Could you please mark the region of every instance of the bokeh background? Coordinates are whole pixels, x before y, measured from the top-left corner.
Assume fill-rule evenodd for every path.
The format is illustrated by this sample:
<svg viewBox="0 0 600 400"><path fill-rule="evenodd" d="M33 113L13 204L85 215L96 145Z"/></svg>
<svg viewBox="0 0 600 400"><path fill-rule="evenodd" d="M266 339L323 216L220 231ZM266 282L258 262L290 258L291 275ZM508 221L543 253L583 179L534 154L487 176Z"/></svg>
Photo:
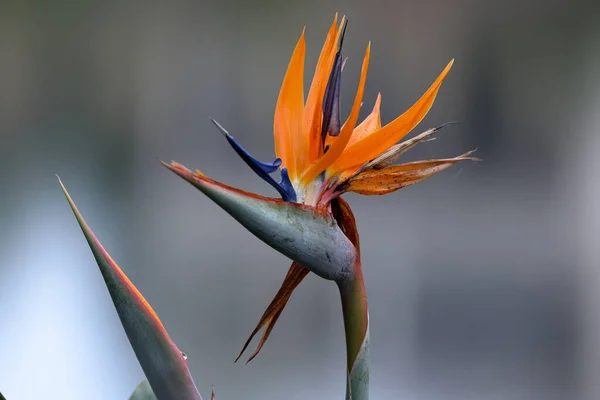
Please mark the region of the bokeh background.
<svg viewBox="0 0 600 400"><path fill-rule="evenodd" d="M303 27L307 25L307 71L312 72L327 30L336 10L349 18L344 54L349 57L342 82L343 112L347 113L355 92L364 48L369 40L373 43L363 116L370 110L378 92L383 92L382 117L385 123L400 114L418 98L452 57L457 59L430 113L416 131L457 119L436 141L418 146L405 160L454 156L476 147L483 163L463 163L426 182L383 197L346 196L357 215L370 308L373 399L457 400L600 399L600 222L600 77L600 5L597 1L521 0L485 1L468 0L270 1L7 1L0 6L0 388L8 399L126 399L143 377L85 241L59 189L54 174L59 174L96 234L157 311L176 343L185 352L201 392L208 397L213 383L219 399L340 399L345 391L343 326L336 287L311 275L298 288L259 358L248 365L232 362L285 275L290 262L258 241L196 190L160 166L158 160L176 160L224 182L266 195L276 194L246 168L207 119L214 116L259 159L272 160L272 118L278 90L293 47Z"/></svg>

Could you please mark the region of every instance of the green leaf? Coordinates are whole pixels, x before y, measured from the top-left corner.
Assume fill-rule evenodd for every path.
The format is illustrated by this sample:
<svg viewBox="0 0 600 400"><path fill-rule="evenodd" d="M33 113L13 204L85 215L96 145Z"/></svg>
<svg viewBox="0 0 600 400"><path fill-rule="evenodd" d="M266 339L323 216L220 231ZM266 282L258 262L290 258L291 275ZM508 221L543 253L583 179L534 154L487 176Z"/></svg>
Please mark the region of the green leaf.
<svg viewBox="0 0 600 400"><path fill-rule="evenodd" d="M6 400L6 399L2 394L0 391L0 400Z"/></svg>
<svg viewBox="0 0 600 400"><path fill-rule="evenodd" d="M129 400L156 400L156 397L150 386L149 381L145 380L138 385L132 394L129 398Z"/></svg>
<svg viewBox="0 0 600 400"><path fill-rule="evenodd" d="M181 352L171 339L156 314L148 303L107 252L88 226L59 178L59 182L75 216L92 251L124 329L140 364L157 399L162 400L198 400L202 399L190 374L187 363Z"/></svg>
<svg viewBox="0 0 600 400"><path fill-rule="evenodd" d="M218 205L258 238L279 252L325 279L337 281L347 280L352 276L357 254L356 249L340 228L331 214L326 210L251 194L215 181L197 173L193 173L178 163L167 164L163 162L164 166L194 186Z"/></svg>

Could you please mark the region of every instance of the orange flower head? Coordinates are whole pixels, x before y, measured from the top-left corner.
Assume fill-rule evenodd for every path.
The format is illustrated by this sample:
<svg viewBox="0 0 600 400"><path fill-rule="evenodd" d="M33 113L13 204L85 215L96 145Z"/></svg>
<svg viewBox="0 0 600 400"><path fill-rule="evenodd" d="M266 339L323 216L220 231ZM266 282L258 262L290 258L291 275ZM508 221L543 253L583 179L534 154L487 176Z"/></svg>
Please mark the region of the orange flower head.
<svg viewBox="0 0 600 400"><path fill-rule="evenodd" d="M471 159L467 153L455 158L424 161L389 167L401 154L421 141L429 140L441 127L431 129L408 141L397 143L404 137L423 119L431 107L443 81L451 69L454 60L450 61L437 78L418 101L404 113L383 127L380 116L381 94L377 98L373 111L357 126L359 113L362 103L370 55L370 42L365 52L359 83L350 113L345 122L341 122L340 101L340 83L344 63L341 52L347 22L344 17L339 24L336 15L327 35L319 57L308 95L304 96L304 67L306 43L303 31L293 53L283 81L274 114L274 142L277 159L272 163L263 163L255 159L244 150L222 126L213 121L226 137L234 149L255 172L276 188L284 200L307 204L313 206L328 205L330 201L347 190L369 195L390 193L403 187L422 181L461 160ZM270 175L279 169L281 176L280 182L275 181Z"/></svg>
<svg viewBox="0 0 600 400"><path fill-rule="evenodd" d="M322 276L332 251L338 250L338 257L346 256L344 241L349 239L352 257L359 257L358 235L350 206L339 196L348 191L366 195L382 195L422 181L463 160L474 160L469 152L454 158L429 160L391 165L404 153L419 143L432 140L432 136L447 124L432 128L405 141L400 141L418 125L430 109L441 86L453 64L452 59L417 102L401 115L383 127L380 115L381 94L377 96L372 112L359 124L358 117L362 102L370 55L370 43L366 48L358 87L349 116L342 124L340 105L341 77L345 61L341 53L346 24L345 17L338 23L336 15L323 45L308 94L304 95L304 82L305 40L303 31L293 52L276 104L274 119L274 140L276 159L271 163L261 162L253 157L217 122L212 120L239 156L261 177L278 191L282 200L261 197L229 187L208 178L199 171L193 173L176 162L166 166L201 190L252 232L274 248L290 250L287 254L294 261L280 288L242 349L242 354L253 338L264 328L261 340L251 359L256 356L264 344L293 292L310 270ZM293 213L303 225L302 230L294 229L294 233L311 231L309 235L302 234L296 239L290 231L264 234L275 225L268 218L280 216L281 230L285 230ZM297 255L317 253L322 250L321 258L305 258L302 262ZM296 241L306 244L298 254L291 251L298 248ZM327 220L326 225L308 224L313 220L322 220ZM356 357L360 346L359 342L349 356ZM279 182L271 176L278 171L280 175ZM339 229L345 240L339 239Z"/></svg>

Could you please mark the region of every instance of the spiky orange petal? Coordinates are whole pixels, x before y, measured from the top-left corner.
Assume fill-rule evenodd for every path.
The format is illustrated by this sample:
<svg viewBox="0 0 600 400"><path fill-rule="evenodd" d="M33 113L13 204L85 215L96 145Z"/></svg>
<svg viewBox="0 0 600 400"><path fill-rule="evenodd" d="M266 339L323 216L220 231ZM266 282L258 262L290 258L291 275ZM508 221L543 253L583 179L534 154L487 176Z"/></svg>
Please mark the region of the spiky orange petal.
<svg viewBox="0 0 600 400"><path fill-rule="evenodd" d="M332 173L340 172L365 163L373 159L385 151L400 140L416 126L425 116L431 107L433 103L441 85L451 68L454 61L452 59L435 81L425 93L410 109L390 123L380 129L375 131L349 146L345 149L343 153L335 162L330 169Z"/></svg>
<svg viewBox="0 0 600 400"><path fill-rule="evenodd" d="M305 184L312 181L318 175L329 167L341 155L349 141L357 121L363 96L370 55L370 42L366 50L362 66L359 85L351 112L346 122L342 128L339 135L335 140L327 152L312 164L310 166L300 180Z"/></svg>
<svg viewBox="0 0 600 400"><path fill-rule="evenodd" d="M355 143L361 140L365 137L377 130L381 128L380 106L381 104L381 93L379 93L376 100L374 107L371 113L354 129L347 147L351 146Z"/></svg>
<svg viewBox="0 0 600 400"><path fill-rule="evenodd" d="M337 13L328 33L320 54L306 102L305 111L305 116L307 124L309 142L308 163L312 162L318 158L321 150L319 138L321 133L322 115L322 104L329 76L334 62L336 51L336 44L342 31L342 27L346 18L342 18L342 22L340 28L336 29L337 23Z"/></svg>
<svg viewBox="0 0 600 400"><path fill-rule="evenodd" d="M282 158L282 168L287 167L291 180L297 176L297 164L302 164L308 150L308 140L305 133L304 102L304 90L303 85L304 65L306 45L303 31L293 53L282 84L275 111L274 120L274 132L275 150L277 157Z"/></svg>

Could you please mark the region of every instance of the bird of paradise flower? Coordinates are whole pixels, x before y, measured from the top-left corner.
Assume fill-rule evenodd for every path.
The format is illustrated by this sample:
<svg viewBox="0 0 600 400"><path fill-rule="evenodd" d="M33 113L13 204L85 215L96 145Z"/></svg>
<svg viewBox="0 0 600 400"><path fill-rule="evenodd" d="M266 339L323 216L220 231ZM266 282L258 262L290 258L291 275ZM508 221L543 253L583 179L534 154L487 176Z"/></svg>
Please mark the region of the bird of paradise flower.
<svg viewBox="0 0 600 400"><path fill-rule="evenodd" d="M380 115L381 94L377 98L372 112L357 126L370 58L370 42L366 49L358 87L349 116L342 124L340 105L340 87L344 62L341 52L347 20L343 17L338 25L337 13L323 45L306 101L304 94L304 66L306 45L303 31L293 52L281 88L275 109L274 126L275 161L267 163L255 159L217 122L213 121L235 151L253 171L277 190L282 200L254 195L212 180L197 169L194 173L175 161L164 165L202 191L260 239L293 260L292 264L280 288L242 349L238 360L258 331L265 329L260 342L248 361L252 360L261 350L294 290L311 271L324 278L335 281L340 291L346 333L348 378L347 398L364 399L368 398L368 355L369 327L366 295L360 261L359 239L353 214L349 204L339 196L347 191L366 195L383 195L422 181L461 161L474 159L469 152L453 158L428 160L391 165L404 153L419 143L430 140L444 125L430 129L406 141L399 142L420 123L431 107L443 81L451 69L454 59L450 62L418 101L404 113L383 127ZM280 181L275 180L270 174L280 171Z"/></svg>

